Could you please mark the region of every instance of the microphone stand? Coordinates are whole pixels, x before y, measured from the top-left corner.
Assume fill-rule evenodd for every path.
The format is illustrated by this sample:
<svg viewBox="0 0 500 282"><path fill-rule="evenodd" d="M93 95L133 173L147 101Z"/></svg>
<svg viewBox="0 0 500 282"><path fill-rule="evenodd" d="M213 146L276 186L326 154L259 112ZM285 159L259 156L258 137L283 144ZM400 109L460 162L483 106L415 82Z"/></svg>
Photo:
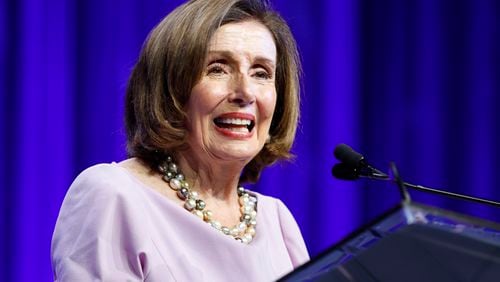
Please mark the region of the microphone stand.
<svg viewBox="0 0 500 282"><path fill-rule="evenodd" d="M399 175L396 165L391 161L390 165L394 178L395 179L386 179L389 180L394 180L398 186L400 190L403 200L407 202L411 201L410 197L407 191L407 188L420 191L427 192L448 197L453 198L470 201L471 202L486 204L494 206L500 208L500 202L474 197L462 194L454 193L442 190L426 187L405 182L403 182ZM383 179L381 178L375 178L378 179Z"/></svg>

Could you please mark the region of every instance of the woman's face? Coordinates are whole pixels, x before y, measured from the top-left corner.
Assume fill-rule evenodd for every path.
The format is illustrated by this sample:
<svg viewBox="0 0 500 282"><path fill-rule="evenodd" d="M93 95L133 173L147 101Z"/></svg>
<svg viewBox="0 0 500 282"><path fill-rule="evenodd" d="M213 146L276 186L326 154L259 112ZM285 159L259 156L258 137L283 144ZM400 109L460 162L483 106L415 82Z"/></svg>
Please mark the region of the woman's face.
<svg viewBox="0 0 500 282"><path fill-rule="evenodd" d="M189 136L188 141L191 151L199 157L207 157L231 161L238 160L246 163L256 156L265 144L268 134L276 103L275 75L277 51L272 35L264 25L255 21L237 22L221 26L215 33L211 39L203 73L198 83L193 87L187 107Z"/></svg>

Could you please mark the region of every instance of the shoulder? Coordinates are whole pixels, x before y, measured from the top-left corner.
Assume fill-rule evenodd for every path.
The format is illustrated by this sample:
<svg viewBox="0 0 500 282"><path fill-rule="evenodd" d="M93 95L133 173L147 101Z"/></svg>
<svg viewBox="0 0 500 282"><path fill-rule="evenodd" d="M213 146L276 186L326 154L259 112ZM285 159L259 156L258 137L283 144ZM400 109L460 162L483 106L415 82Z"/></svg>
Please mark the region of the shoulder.
<svg viewBox="0 0 500 282"><path fill-rule="evenodd" d="M88 168L81 172L75 179L67 191L60 210L59 219L68 217L75 218L79 216L84 218L88 217L90 211L100 212L104 213L113 210L117 212L124 209L130 210L139 208L137 205L137 200L144 197L140 184L129 175L126 170L113 163L110 164L98 164Z"/></svg>
<svg viewBox="0 0 500 282"><path fill-rule="evenodd" d="M126 170L115 163L108 164L104 163L102 164L98 164L90 167L81 172L75 179L68 190L67 197L77 194L93 194L97 193L102 194L115 194L126 195L134 192L134 189L130 189L130 187L139 185L126 171Z"/></svg>
<svg viewBox="0 0 500 282"><path fill-rule="evenodd" d="M119 183L125 181L130 181L128 176L124 169L120 167L115 163L102 163L90 167L81 172L75 179L72 186L77 185L91 185L89 186L98 185L107 185Z"/></svg>
<svg viewBox="0 0 500 282"><path fill-rule="evenodd" d="M256 195L258 200L258 208L261 209L265 209L265 212L270 212L275 213L280 216L291 217L293 220L293 216L287 207L283 202L283 201L278 198L261 194L257 192L251 192Z"/></svg>
<svg viewBox="0 0 500 282"><path fill-rule="evenodd" d="M68 218L75 219L79 217L86 218L93 212L100 212L105 213L112 210L116 211L124 207L133 208L137 205L129 205L138 198L142 197L141 193L141 189L138 189L139 183L135 182L131 176L122 168L113 163L109 164L98 164L88 168L81 172L75 179L69 188L66 194L60 209L58 221L60 221Z"/></svg>

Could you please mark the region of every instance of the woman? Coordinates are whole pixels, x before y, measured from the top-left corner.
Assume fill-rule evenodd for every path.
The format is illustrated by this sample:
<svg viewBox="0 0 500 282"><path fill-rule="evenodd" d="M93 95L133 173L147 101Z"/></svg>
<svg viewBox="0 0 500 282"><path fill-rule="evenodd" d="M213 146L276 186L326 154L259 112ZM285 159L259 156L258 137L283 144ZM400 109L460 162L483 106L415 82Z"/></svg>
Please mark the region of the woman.
<svg viewBox="0 0 500 282"><path fill-rule="evenodd" d="M130 78L126 101L126 122L129 159L119 163L97 165L82 172L71 186L62 206L52 241L52 260L55 279L62 281L88 281L92 280L117 281L268 281L277 279L309 259L298 225L282 201L245 190L239 183L256 181L262 169L277 160L288 157L298 119L298 62L295 42L285 22L261 0L193 0L179 7L164 19L151 33Z"/></svg>

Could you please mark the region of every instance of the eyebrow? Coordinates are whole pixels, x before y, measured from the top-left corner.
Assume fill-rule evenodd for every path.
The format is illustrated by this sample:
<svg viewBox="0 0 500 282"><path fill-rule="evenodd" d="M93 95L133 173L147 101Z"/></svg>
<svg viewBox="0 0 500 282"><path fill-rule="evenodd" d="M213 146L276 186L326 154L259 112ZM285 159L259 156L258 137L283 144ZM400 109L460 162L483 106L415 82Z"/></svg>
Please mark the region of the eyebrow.
<svg viewBox="0 0 500 282"><path fill-rule="evenodd" d="M228 59L232 62L236 62L237 61L232 52L231 51L221 50L209 50L208 52L208 56L221 56ZM256 62L265 64L273 68L277 67L276 66L276 63L272 60L266 57L262 56L256 56L255 59Z"/></svg>

